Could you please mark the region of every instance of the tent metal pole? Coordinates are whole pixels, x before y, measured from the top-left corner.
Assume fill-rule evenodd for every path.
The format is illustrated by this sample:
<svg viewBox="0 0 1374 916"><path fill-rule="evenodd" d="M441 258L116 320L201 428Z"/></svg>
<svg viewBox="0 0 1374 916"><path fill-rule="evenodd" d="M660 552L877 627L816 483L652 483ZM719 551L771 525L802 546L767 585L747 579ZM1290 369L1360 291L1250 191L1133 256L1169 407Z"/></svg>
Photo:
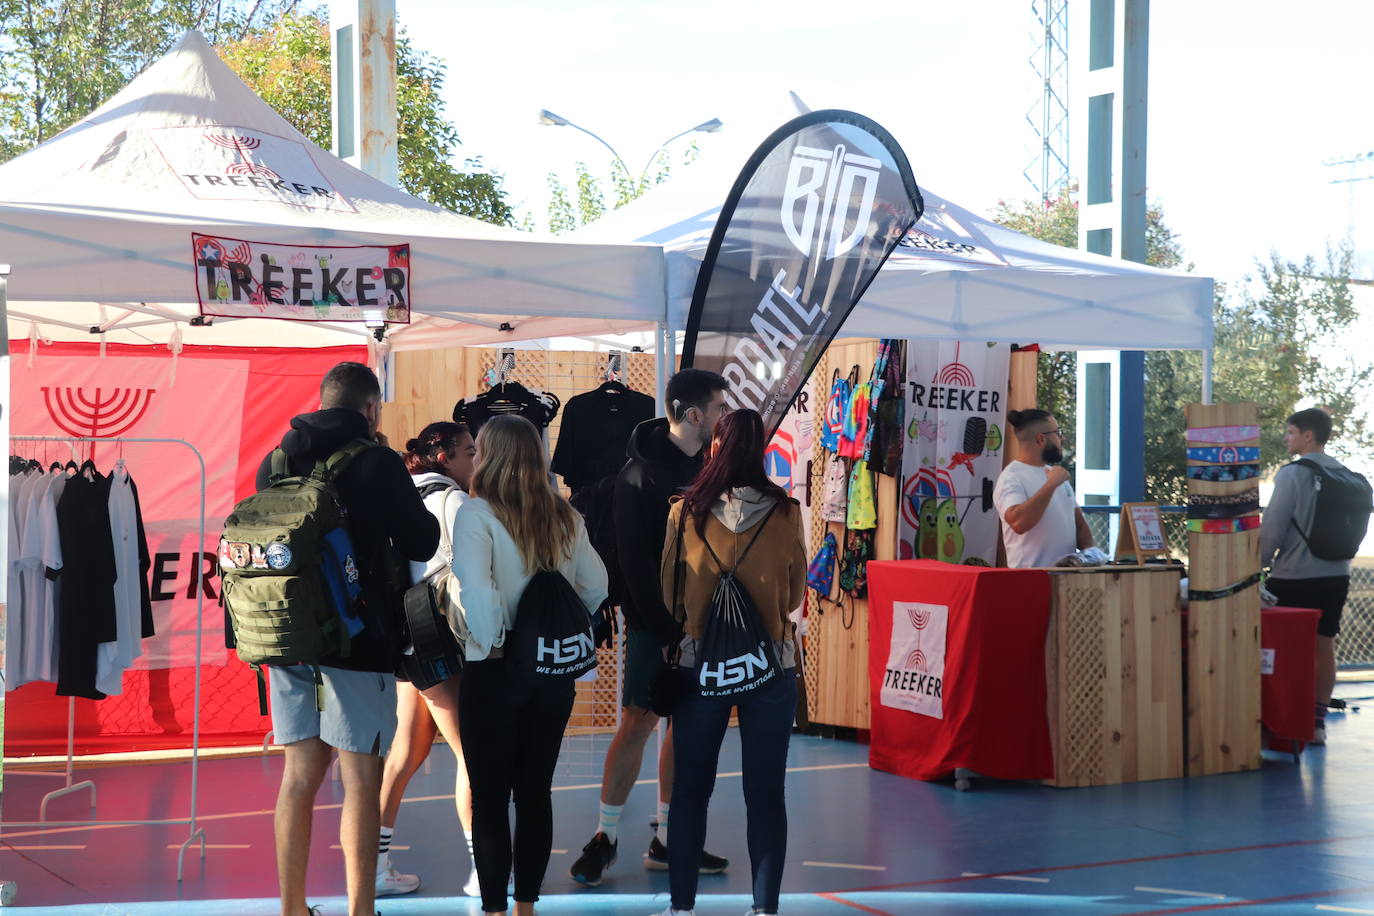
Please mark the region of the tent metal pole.
<svg viewBox="0 0 1374 916"><path fill-rule="evenodd" d="M1213 400L1213 386L1214 350L1210 347L1203 351L1203 356L1201 390L1201 400L1203 404L1211 404Z"/></svg>
<svg viewBox="0 0 1374 916"><path fill-rule="evenodd" d="M669 358L666 342L667 331L666 323L661 321L655 323L655 373L656 387L655 396L662 410L666 402L666 390L667 370L669 363Z"/></svg>

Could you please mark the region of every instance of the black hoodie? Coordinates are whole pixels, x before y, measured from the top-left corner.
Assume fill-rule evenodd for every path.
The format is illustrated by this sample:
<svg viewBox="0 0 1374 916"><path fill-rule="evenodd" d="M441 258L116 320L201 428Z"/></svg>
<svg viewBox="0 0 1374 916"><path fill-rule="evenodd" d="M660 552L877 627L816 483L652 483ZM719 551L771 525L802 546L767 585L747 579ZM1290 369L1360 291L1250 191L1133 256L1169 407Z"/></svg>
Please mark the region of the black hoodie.
<svg viewBox="0 0 1374 916"><path fill-rule="evenodd" d="M654 633L661 645L668 645L678 638L679 626L664 604L659 575L670 497L679 493L694 480L703 462L704 449L689 457L669 439L669 425L666 417L643 421L635 429L627 446L627 461L616 478L613 502L613 514L618 555L625 587L622 596L622 609L627 627Z"/></svg>
<svg viewBox="0 0 1374 916"><path fill-rule="evenodd" d="M351 642L348 656L324 659L326 666L355 670L393 672L396 666L403 617L399 591L409 584L385 573L386 563L404 572L404 565L393 562L394 553L407 560L425 562L433 556L439 544L439 526L433 514L426 510L398 453L378 445L359 453L335 483L349 520L348 527L360 565L360 578L368 608L364 615L369 627ZM315 464L355 439L371 439L365 416L347 408L333 408L294 417L280 447L287 453L293 474L308 474ZM255 484L260 491L269 485L271 454L262 460ZM371 617L376 608L383 609L379 627L373 625Z"/></svg>

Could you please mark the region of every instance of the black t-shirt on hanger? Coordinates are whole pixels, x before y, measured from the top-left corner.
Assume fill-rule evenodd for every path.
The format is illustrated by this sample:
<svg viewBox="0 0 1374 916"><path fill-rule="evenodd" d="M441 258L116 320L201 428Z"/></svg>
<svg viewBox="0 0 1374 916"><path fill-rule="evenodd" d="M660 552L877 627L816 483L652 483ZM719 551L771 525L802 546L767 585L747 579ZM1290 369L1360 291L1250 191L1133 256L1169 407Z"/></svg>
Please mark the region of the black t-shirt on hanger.
<svg viewBox="0 0 1374 916"><path fill-rule="evenodd" d="M655 415L655 399L613 381L608 381L596 389L571 398L565 406L557 443L551 463L552 472L560 475L573 493L619 471L626 459L626 448L634 427Z"/></svg>

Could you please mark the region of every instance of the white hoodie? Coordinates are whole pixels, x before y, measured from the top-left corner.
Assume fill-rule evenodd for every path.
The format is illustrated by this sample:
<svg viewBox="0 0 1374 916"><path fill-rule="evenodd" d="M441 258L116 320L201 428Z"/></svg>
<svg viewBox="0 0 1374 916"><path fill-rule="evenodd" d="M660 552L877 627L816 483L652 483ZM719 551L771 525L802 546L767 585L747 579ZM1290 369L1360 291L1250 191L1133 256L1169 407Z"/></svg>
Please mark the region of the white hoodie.
<svg viewBox="0 0 1374 916"><path fill-rule="evenodd" d="M434 555L425 563L410 561L409 566L412 584L426 580L448 564L449 559L442 555L442 532L448 532L451 536L455 519L459 510L468 497L454 480L438 472L426 472L412 477L415 487L420 489L430 484L439 483L457 489L451 492L442 491L431 494L424 499L425 508L436 517L441 527L441 542ZM447 517L443 514L446 507Z"/></svg>

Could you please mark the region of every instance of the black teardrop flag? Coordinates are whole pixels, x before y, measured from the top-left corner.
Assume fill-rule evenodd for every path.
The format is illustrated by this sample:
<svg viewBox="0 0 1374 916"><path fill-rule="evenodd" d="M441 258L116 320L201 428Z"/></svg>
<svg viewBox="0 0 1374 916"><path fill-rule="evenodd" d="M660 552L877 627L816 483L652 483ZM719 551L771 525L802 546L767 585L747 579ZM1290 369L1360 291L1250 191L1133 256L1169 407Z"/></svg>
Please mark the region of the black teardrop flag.
<svg viewBox="0 0 1374 916"><path fill-rule="evenodd" d="M759 410L770 437L828 345L900 239L922 215L923 203L904 152L886 130L861 114L841 110L823 110L802 115L779 128L755 152L736 181L717 221L698 276L687 322L682 365L720 372L730 382L729 404Z"/></svg>

